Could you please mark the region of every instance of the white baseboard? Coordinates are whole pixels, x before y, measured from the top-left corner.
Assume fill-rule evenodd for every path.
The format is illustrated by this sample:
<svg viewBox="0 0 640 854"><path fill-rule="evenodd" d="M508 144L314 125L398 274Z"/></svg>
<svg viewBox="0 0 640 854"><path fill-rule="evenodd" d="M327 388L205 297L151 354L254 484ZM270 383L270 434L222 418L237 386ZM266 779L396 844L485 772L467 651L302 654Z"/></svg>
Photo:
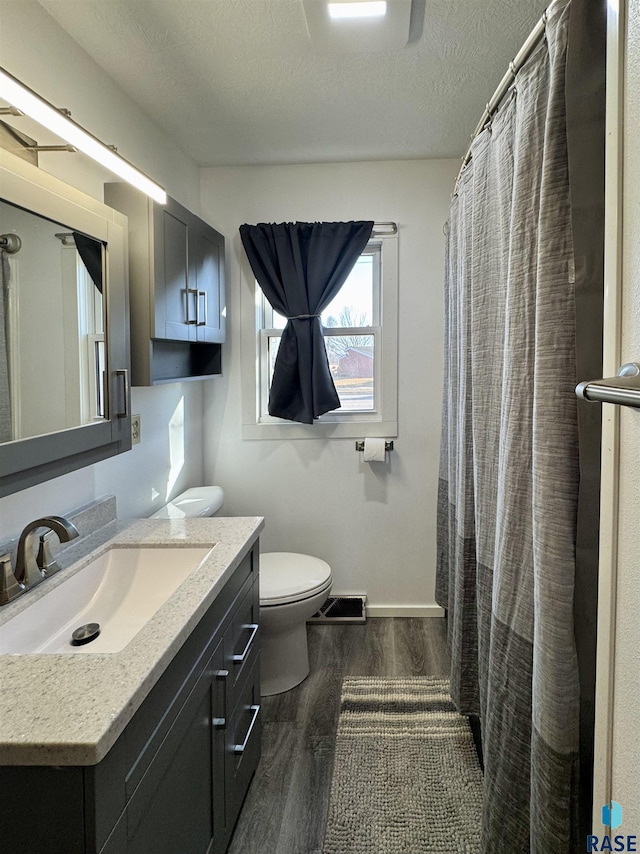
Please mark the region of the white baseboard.
<svg viewBox="0 0 640 854"><path fill-rule="evenodd" d="M394 606L378 606L367 604L366 608L367 616L372 618L381 617L444 617L444 609L437 605L413 606L404 606L400 605Z"/></svg>

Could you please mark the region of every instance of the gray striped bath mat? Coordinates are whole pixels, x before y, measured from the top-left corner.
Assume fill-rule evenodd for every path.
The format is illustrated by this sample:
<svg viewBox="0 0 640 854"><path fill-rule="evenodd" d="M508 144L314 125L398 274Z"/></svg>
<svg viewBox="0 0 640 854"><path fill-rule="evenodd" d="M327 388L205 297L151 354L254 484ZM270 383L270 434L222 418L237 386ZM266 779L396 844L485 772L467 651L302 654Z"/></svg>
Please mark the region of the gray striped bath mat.
<svg viewBox="0 0 640 854"><path fill-rule="evenodd" d="M475 854L479 851L482 798L482 776L470 728L466 718L458 714L451 700L448 680L434 677L406 678L345 678L343 682L335 760L323 854Z"/></svg>

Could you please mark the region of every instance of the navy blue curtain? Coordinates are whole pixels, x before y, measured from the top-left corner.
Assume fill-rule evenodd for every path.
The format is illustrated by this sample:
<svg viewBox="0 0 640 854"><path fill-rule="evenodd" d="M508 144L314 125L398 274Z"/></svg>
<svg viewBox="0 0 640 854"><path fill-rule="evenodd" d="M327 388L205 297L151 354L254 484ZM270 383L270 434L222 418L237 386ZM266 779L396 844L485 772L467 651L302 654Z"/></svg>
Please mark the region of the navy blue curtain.
<svg viewBox="0 0 640 854"><path fill-rule="evenodd" d="M94 284L101 294L103 290L102 273L102 243L79 232L73 232L73 235L77 250Z"/></svg>
<svg viewBox="0 0 640 854"><path fill-rule="evenodd" d="M310 424L319 416L341 406L328 365L320 315L341 288L370 238L374 223L370 221L289 223L245 225L240 226L241 240L256 279L272 307L287 319L276 359L269 398L268 414L285 419Z"/></svg>

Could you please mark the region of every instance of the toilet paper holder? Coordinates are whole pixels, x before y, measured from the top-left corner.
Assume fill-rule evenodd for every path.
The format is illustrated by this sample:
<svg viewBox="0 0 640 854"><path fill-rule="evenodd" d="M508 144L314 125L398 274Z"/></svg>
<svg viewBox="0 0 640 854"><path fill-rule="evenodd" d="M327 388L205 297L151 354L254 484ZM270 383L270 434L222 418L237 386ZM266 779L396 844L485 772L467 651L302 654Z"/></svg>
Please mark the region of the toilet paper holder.
<svg viewBox="0 0 640 854"><path fill-rule="evenodd" d="M358 452L364 452L364 439L360 440L355 440L355 450ZM394 440L385 440L385 452L394 451Z"/></svg>

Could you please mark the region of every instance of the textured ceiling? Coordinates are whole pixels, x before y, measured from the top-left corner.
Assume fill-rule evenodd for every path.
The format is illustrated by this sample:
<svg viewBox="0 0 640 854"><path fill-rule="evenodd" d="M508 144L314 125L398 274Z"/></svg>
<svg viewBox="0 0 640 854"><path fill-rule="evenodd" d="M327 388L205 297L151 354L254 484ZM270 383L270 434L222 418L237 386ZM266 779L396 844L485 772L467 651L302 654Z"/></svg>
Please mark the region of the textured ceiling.
<svg viewBox="0 0 640 854"><path fill-rule="evenodd" d="M413 0L410 39L404 49L386 52L330 53L312 49L301 0L38 0L53 17L161 128L201 165L227 165L453 157L462 156L484 106L546 5L545 0Z"/></svg>

